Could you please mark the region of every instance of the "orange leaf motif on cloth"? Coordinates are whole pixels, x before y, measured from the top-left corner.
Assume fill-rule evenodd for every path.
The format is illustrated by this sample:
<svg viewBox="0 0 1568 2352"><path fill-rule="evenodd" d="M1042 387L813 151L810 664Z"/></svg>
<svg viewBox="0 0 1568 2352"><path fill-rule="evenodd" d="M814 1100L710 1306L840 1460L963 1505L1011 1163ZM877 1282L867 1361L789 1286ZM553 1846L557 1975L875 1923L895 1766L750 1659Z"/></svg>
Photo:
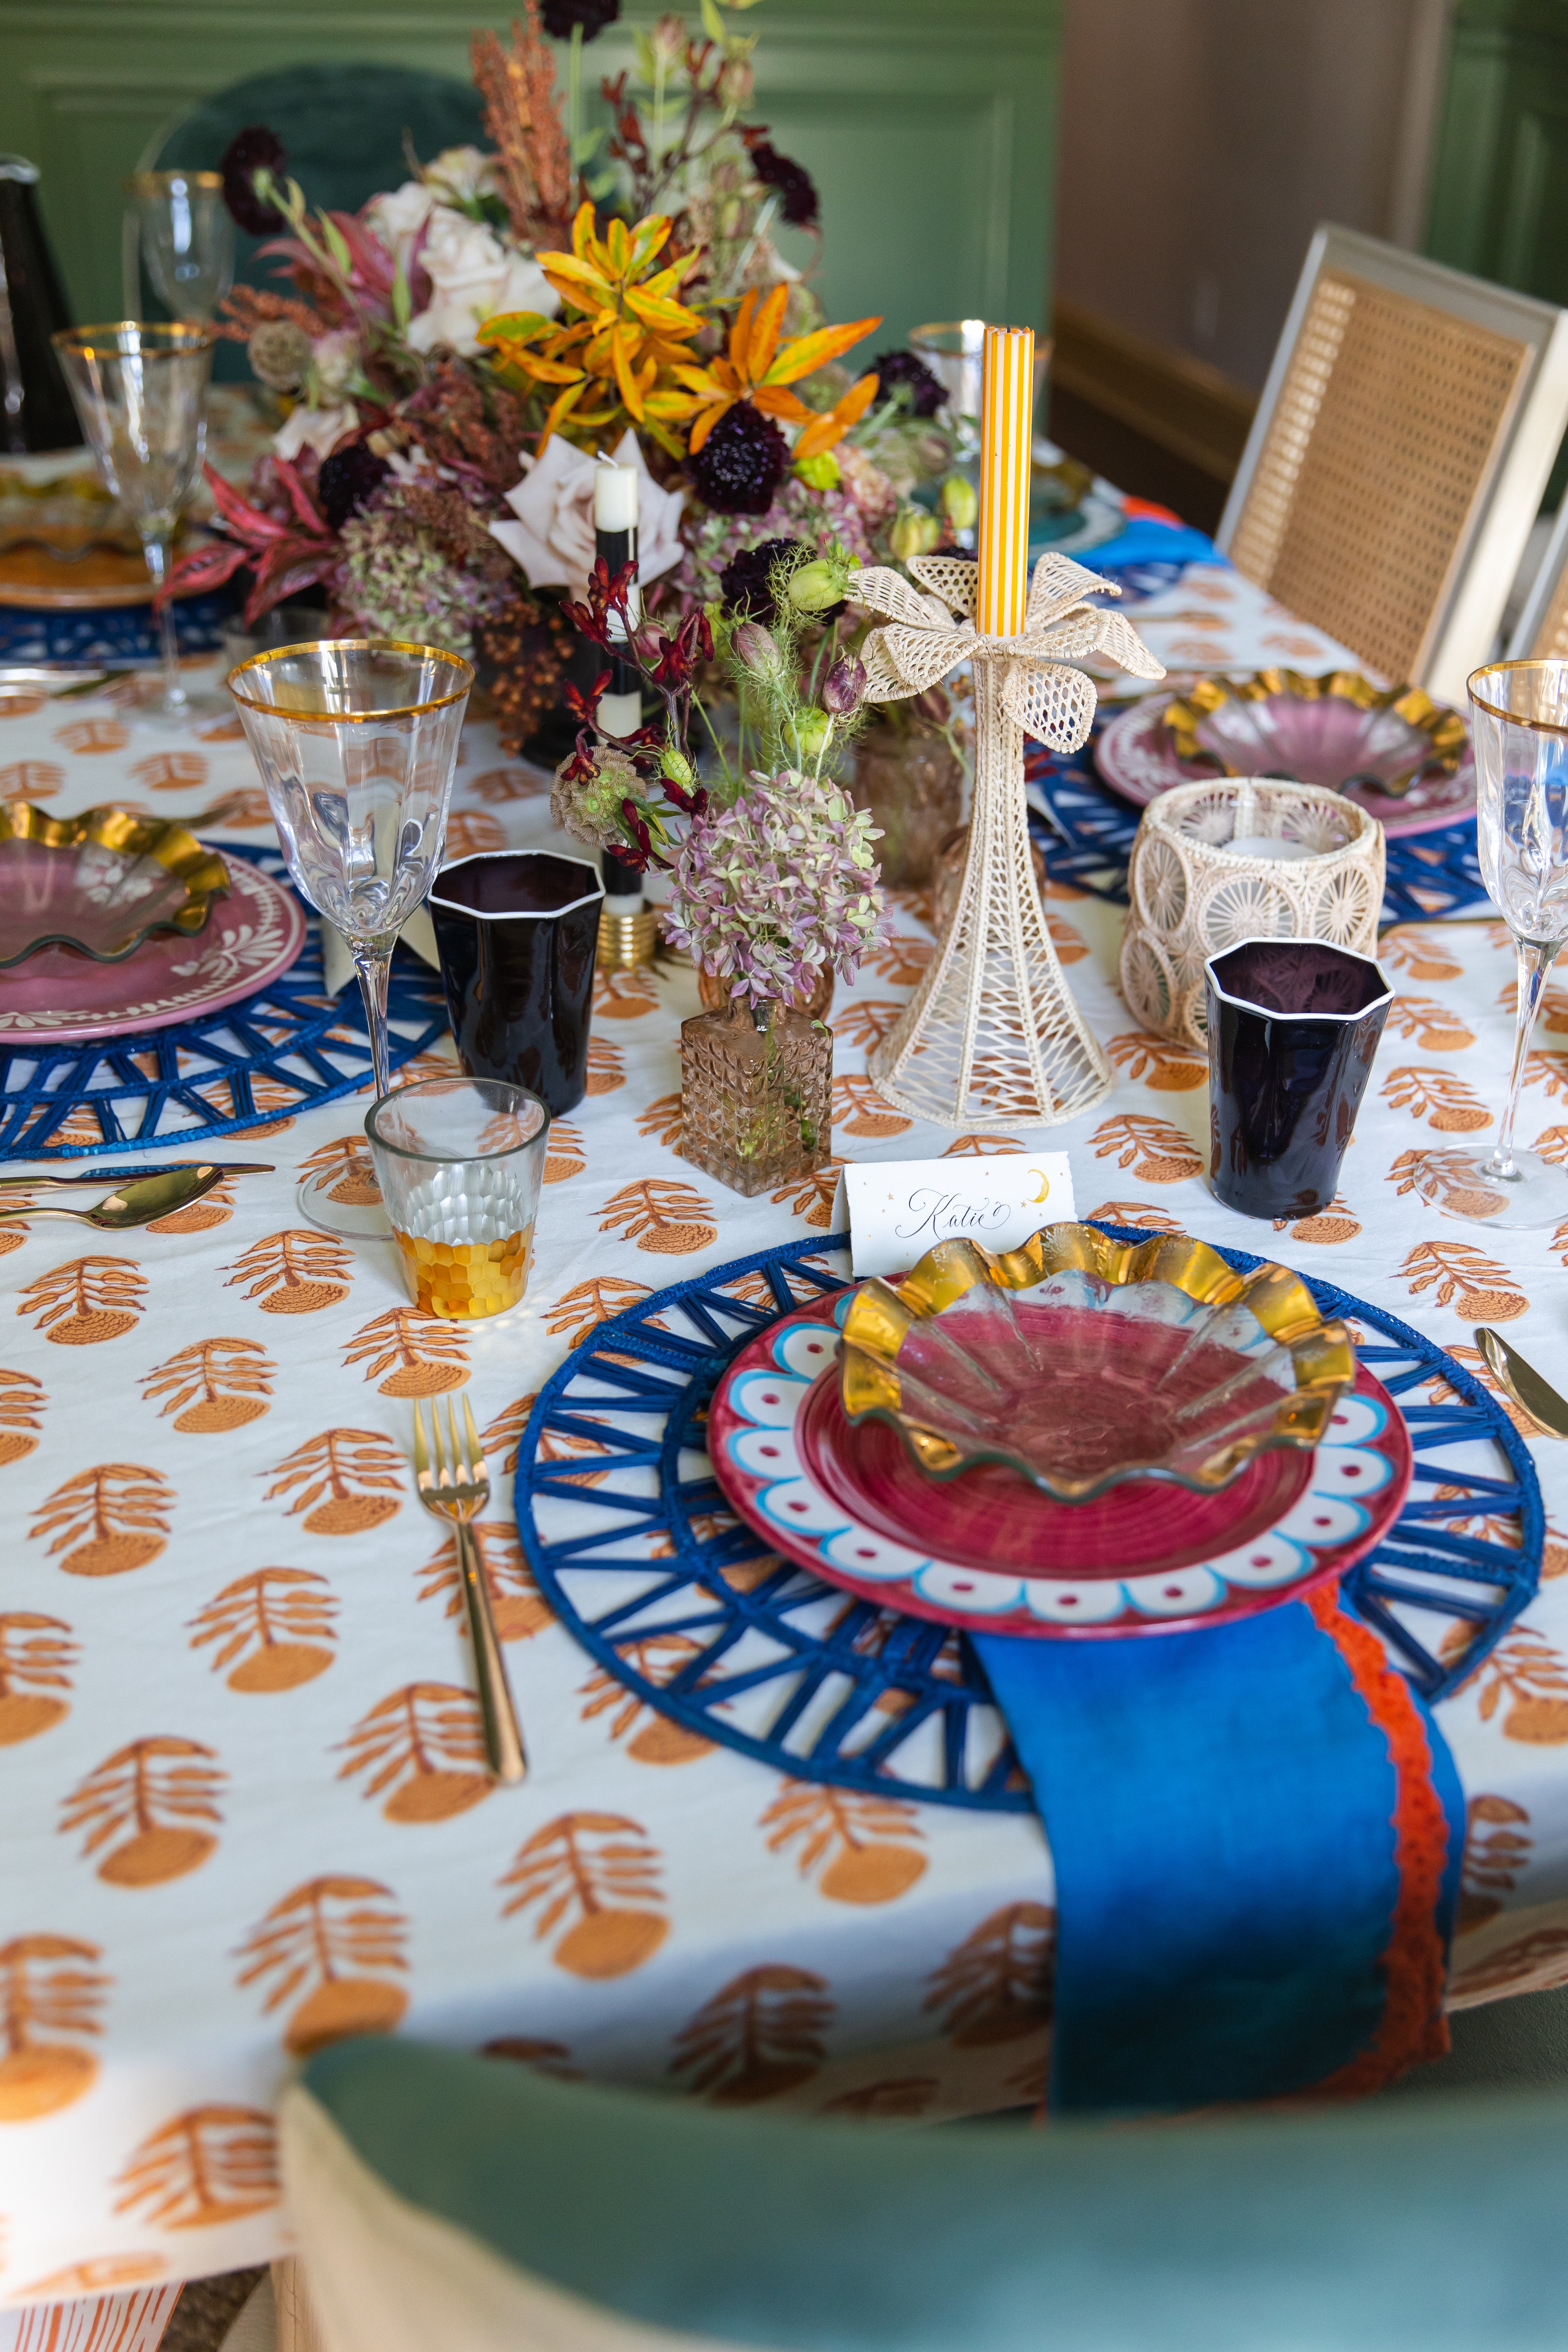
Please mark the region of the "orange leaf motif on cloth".
<svg viewBox="0 0 1568 2352"><path fill-rule="evenodd" d="M1475 1045L1474 1034L1442 1003L1428 998L1399 995L1394 998L1387 1016L1388 1031L1415 1042L1425 1050L1459 1051Z"/></svg>
<svg viewBox="0 0 1568 2352"><path fill-rule="evenodd" d="M1450 1072L1436 1067L1404 1066L1390 1070L1380 1089L1382 1097L1395 1108L1408 1110L1417 1121L1426 1117L1434 1129L1445 1132L1472 1132L1492 1125L1492 1118L1473 1088Z"/></svg>
<svg viewBox="0 0 1568 2352"><path fill-rule="evenodd" d="M563 1119L552 1120L548 1132L542 1178L545 1184L567 1181L582 1172L586 1163L586 1154L581 1132L573 1123Z"/></svg>
<svg viewBox="0 0 1568 2352"><path fill-rule="evenodd" d="M468 793L489 803L494 804L537 797L548 789L548 780L525 769L504 767L487 771L468 781L465 788Z"/></svg>
<svg viewBox="0 0 1568 2352"><path fill-rule="evenodd" d="M311 1313L339 1302L348 1295L351 1258L349 1249L335 1237L306 1229L288 1229L258 1239L227 1269L228 1286L243 1286L246 1297L260 1300L262 1311L274 1314Z"/></svg>
<svg viewBox="0 0 1568 2352"><path fill-rule="evenodd" d="M831 1023L834 1037L856 1050L869 1052L889 1034L905 1010L902 1000L862 999L848 1005Z"/></svg>
<svg viewBox="0 0 1568 2352"><path fill-rule="evenodd" d="M191 790L204 785L207 780L208 763L202 754L190 751L177 750L155 753L134 763L130 772L144 787L158 791Z"/></svg>
<svg viewBox="0 0 1568 2352"><path fill-rule="evenodd" d="M66 2107L89 2088L99 2071L97 2058L68 2038L100 2034L102 2000L113 1980L97 1970L103 1953L98 1945L57 1934L37 1933L20 1936L0 1947L0 2118L3 2123L26 2122Z"/></svg>
<svg viewBox="0 0 1568 2352"><path fill-rule="evenodd" d="M626 1075L624 1060L620 1051L609 1042L590 1036L588 1048L586 1094L590 1097L616 1089L625 1083Z"/></svg>
<svg viewBox="0 0 1568 2352"><path fill-rule="evenodd" d="M1508 1268L1473 1245L1457 1241L1432 1240L1416 1244L1407 1255L1400 1272L1415 1295L1433 1288L1436 1304L1454 1307L1456 1313L1471 1325L1511 1320L1528 1311L1529 1301L1515 1289Z"/></svg>
<svg viewBox="0 0 1568 2352"><path fill-rule="evenodd" d="M678 1146L682 1133L681 1098L679 1092L663 1095L648 1105L637 1116L637 1125L639 1135L655 1139L666 1147Z"/></svg>
<svg viewBox="0 0 1568 2352"><path fill-rule="evenodd" d="M83 1858L110 1848L97 1866L98 1876L112 1885L132 1887L160 1884L196 1869L216 1849L217 1839L195 1823L222 1822L217 1801L226 1779L210 1746L171 1735L137 1739L118 1749L80 1782L62 1807L61 1833L85 1830Z"/></svg>
<svg viewBox="0 0 1568 2352"><path fill-rule="evenodd" d="M859 1074L841 1074L833 1080L833 1121L850 1135L870 1139L885 1139L906 1132L912 1123L909 1118L894 1110L879 1094L869 1077Z"/></svg>
<svg viewBox="0 0 1568 2352"><path fill-rule="evenodd" d="M650 1286L612 1276L599 1276L577 1285L566 1292L545 1311L545 1328L555 1336L566 1335L570 1347L580 1345L601 1323L652 1295Z"/></svg>
<svg viewBox="0 0 1568 2352"><path fill-rule="evenodd" d="M218 1337L193 1343L142 1377L142 1387L148 1402L163 1397L162 1414L174 1416L174 1428L189 1433L224 1433L267 1414L277 1368L259 1342L248 1339Z"/></svg>
<svg viewBox="0 0 1568 2352"><path fill-rule="evenodd" d="M363 1326L343 1351L344 1369L366 1361L365 1380L378 1380L379 1393L401 1398L431 1396L461 1387L468 1378L467 1353L468 1333L461 1325L424 1314L411 1306L391 1308Z"/></svg>
<svg viewBox="0 0 1568 2352"><path fill-rule="evenodd" d="M868 968L890 984L913 987L923 974L934 953L933 942L908 935L891 934L879 944L868 960Z"/></svg>
<svg viewBox="0 0 1568 2352"><path fill-rule="evenodd" d="M318 1676L333 1663L333 1620L338 1605L326 1579L315 1571L275 1567L253 1571L228 1584L191 1621L193 1651L215 1643L219 1645L210 1662L214 1672L232 1668L226 1677L229 1687L243 1693L268 1693L291 1688Z"/></svg>
<svg viewBox="0 0 1568 2352"><path fill-rule="evenodd" d="M78 756L104 755L123 750L131 740L129 729L118 720L88 718L57 730L53 740Z"/></svg>
<svg viewBox="0 0 1568 2352"><path fill-rule="evenodd" d="M392 1440L384 1432L333 1428L302 1444L276 1466L275 1483L265 1490L267 1501L300 1488L288 1507L290 1517L304 1513L303 1526L310 1533L339 1536L358 1534L384 1522L399 1511L403 1491L402 1458Z"/></svg>
<svg viewBox="0 0 1568 2352"><path fill-rule="evenodd" d="M0 1613L0 1747L18 1744L52 1727L68 1713L68 1700L52 1694L71 1690L71 1673L80 1653L67 1622L36 1611Z"/></svg>
<svg viewBox="0 0 1568 2352"><path fill-rule="evenodd" d="M388 1887L374 1878L331 1874L310 1880L279 1900L252 1931L236 1957L246 1963L235 1980L241 1989L270 1978L263 2014L295 2002L284 2032L284 2046L292 2055L304 2056L347 2034L392 2032L407 2008L407 1992L395 1978L406 1970L406 1921Z"/></svg>
<svg viewBox="0 0 1568 2352"><path fill-rule="evenodd" d="M1453 955L1440 929L1429 933L1418 925L1397 925L1383 932L1377 950L1380 960L1422 981L1443 981L1463 977L1463 966Z"/></svg>
<svg viewBox="0 0 1568 2352"><path fill-rule="evenodd" d="M795 1216L803 1217L808 1225L826 1231L831 1227L839 1181L839 1171L849 1162L834 1154L826 1165L789 1182L770 1196L774 1205L787 1204Z"/></svg>
<svg viewBox="0 0 1568 2352"><path fill-rule="evenodd" d="M1119 1168L1129 1169L1142 1181L1164 1183L1179 1181L1204 1172L1203 1156L1186 1136L1168 1122L1144 1114L1123 1113L1108 1119L1089 1138L1098 1158L1116 1157Z"/></svg>
<svg viewBox="0 0 1568 2352"><path fill-rule="evenodd" d="M0 1369L0 1467L23 1458L36 1450L42 1425L40 1415L47 1401L40 1381L28 1371Z"/></svg>
<svg viewBox="0 0 1568 2352"><path fill-rule="evenodd" d="M1352 1240L1363 1231L1361 1223L1340 1195L1336 1194L1327 1209L1292 1221L1286 1217L1272 1220L1276 1233L1289 1227L1292 1240L1311 1244L1336 1244Z"/></svg>
<svg viewBox="0 0 1568 2352"><path fill-rule="evenodd" d="M56 763L45 761L23 760L0 766L0 794L10 800L36 801L53 796L65 781L65 770Z"/></svg>
<svg viewBox="0 0 1568 2352"><path fill-rule="evenodd" d="M594 982L593 1011L595 1018L635 1019L657 1009L659 1000L658 985L651 972L646 967L638 966L628 970L596 971Z"/></svg>
<svg viewBox="0 0 1568 2352"><path fill-rule="evenodd" d="M135 1260L91 1254L62 1265L34 1279L21 1293L16 1313L36 1317L36 1328L56 1344L86 1345L110 1340L134 1328L144 1305L148 1279Z"/></svg>
<svg viewBox="0 0 1568 2352"><path fill-rule="evenodd" d="M1468 1801L1457 1932L1461 1936L1485 1925L1504 1908L1503 1897L1516 1889L1519 1874L1529 1860L1533 1842L1524 1830L1530 1820L1529 1812L1515 1801L1500 1796L1482 1794Z"/></svg>
<svg viewBox="0 0 1568 2352"><path fill-rule="evenodd" d="M551 1609L538 1587L524 1557L517 1527L511 1520L479 1521L472 1526L489 1593L498 1637L503 1642L528 1639L555 1622ZM445 1599L447 1618L458 1619L465 1608L455 1531L419 1571L419 1600Z"/></svg>
<svg viewBox="0 0 1568 2352"><path fill-rule="evenodd" d="M636 1725L640 1727L626 1743L626 1753L637 1762L662 1767L684 1763L712 1752L715 1744L671 1717L652 1710L639 1694L605 1668L595 1668L579 1692L586 1701L580 1713L585 1722L612 1710L609 1732L612 1741L622 1741ZM657 1632L616 1640L615 1646L618 1656L643 1679L660 1686L674 1680L701 1652L701 1646L689 1636L678 1633Z"/></svg>
<svg viewBox="0 0 1568 2352"><path fill-rule="evenodd" d="M486 1769L482 1724L477 1701L468 1691L440 1683L417 1682L394 1692L365 1713L342 1747L349 1759L338 1772L342 1780L367 1771L370 1776L361 1792L368 1801L389 1791L381 1809L386 1819L401 1823L425 1824L450 1818L487 1798L496 1786Z"/></svg>
<svg viewBox="0 0 1568 2352"><path fill-rule="evenodd" d="M1177 1041L1170 1041L1140 1030L1116 1034L1108 1040L1105 1047L1114 1066L1131 1079L1141 1081L1155 1091L1189 1091L1207 1082L1207 1059Z"/></svg>
<svg viewBox="0 0 1568 2352"><path fill-rule="evenodd" d="M824 2038L836 2015L826 1979L799 1967L775 1964L750 1969L726 1984L698 2011L674 2041L670 2073L688 2075L687 2089L721 2105L753 2104L797 2088L819 2071L827 2057Z"/></svg>
<svg viewBox="0 0 1568 2352"><path fill-rule="evenodd" d="M1450 1988L1452 1994L1467 2002L1490 1997L1507 1990L1544 1990L1568 1981L1568 1928L1548 1927L1535 1930L1492 1953L1455 1976Z"/></svg>
<svg viewBox="0 0 1568 2352"><path fill-rule="evenodd" d="M1527 1627L1517 1627L1503 1638L1459 1689L1477 1693L1479 1718L1489 1722L1500 1714L1500 1727L1505 1737L1531 1745L1557 1745L1568 1741L1568 1664L1545 1636Z"/></svg>
<svg viewBox="0 0 1568 2352"><path fill-rule="evenodd" d="M1018 1902L991 1912L931 1975L924 2010L940 2012L942 2031L956 2047L983 2047L1016 2039L1040 2030L1050 2020L1056 1938L1056 1912L1036 1902Z"/></svg>
<svg viewBox="0 0 1568 2352"><path fill-rule="evenodd" d="M894 1900L914 1884L926 1869L916 1808L897 1800L795 1780L785 1780L780 1794L760 1818L770 1852L784 1852L795 1846L800 1875L808 1879L823 1864L816 1882L819 1892L832 1899L863 1906Z"/></svg>
<svg viewBox="0 0 1568 2352"><path fill-rule="evenodd" d="M280 2203L273 2121L265 2111L242 2105L213 2104L188 2110L144 2138L113 2184L123 2192L112 2209L118 2213L143 2207L145 2221L170 2230L203 2228L237 2221Z"/></svg>
<svg viewBox="0 0 1568 2352"><path fill-rule="evenodd" d="M552 1952L554 1964L582 1978L599 1981L626 1974L648 1959L668 1936L668 1923L658 1877L658 1853L639 1823L621 1815L595 1811L566 1813L545 1824L521 1846L499 1885L511 1893L501 1912L504 1918L539 1905L533 1926L536 1940L544 1940L566 1919L572 1922Z"/></svg>
<svg viewBox="0 0 1568 2352"><path fill-rule="evenodd" d="M1180 1235L1185 1229L1165 1210L1143 1202L1111 1200L1086 1213L1086 1221L1138 1228L1147 1228L1156 1232Z"/></svg>
<svg viewBox="0 0 1568 2352"><path fill-rule="evenodd" d="M365 1206L378 1203L383 1200L363 1132L334 1138L315 1148L300 1164L300 1176L332 1174L335 1180L327 1190L326 1197L345 1205Z"/></svg>
<svg viewBox="0 0 1568 2352"><path fill-rule="evenodd" d="M871 2120L915 2120L928 2112L940 2088L938 2078L928 2076L891 2077L847 2091L826 2102L816 2112L825 2116L841 2116Z"/></svg>
<svg viewBox="0 0 1568 2352"><path fill-rule="evenodd" d="M689 1183L660 1178L643 1178L623 1187L603 1204L599 1232L618 1230L622 1239L635 1241L639 1250L666 1255L685 1255L707 1247L717 1239L718 1229L710 1202Z"/></svg>
<svg viewBox="0 0 1568 2352"><path fill-rule="evenodd" d="M33 1514L32 1539L51 1536L48 1557L64 1554L58 1564L70 1574L106 1577L141 1568L163 1553L170 1529L169 1515L176 1500L174 1488L159 1471L131 1464L104 1464L81 1471L58 1487Z"/></svg>

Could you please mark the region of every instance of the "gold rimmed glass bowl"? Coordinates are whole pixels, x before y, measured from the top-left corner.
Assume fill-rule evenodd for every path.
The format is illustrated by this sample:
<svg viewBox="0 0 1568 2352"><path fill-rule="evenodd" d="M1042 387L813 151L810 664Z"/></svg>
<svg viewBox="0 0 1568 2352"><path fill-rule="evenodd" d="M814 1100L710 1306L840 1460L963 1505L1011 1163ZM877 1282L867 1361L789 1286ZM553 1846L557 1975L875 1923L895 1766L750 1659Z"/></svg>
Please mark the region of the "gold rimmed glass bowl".
<svg viewBox="0 0 1568 2352"><path fill-rule="evenodd" d="M230 880L225 860L176 823L148 820L109 805L64 819L48 817L28 802L0 803L0 970L16 967L47 946L63 946L100 962L121 961L154 932L170 930L194 937L206 926L215 898L227 894Z"/></svg>
<svg viewBox="0 0 1568 2352"><path fill-rule="evenodd" d="M1468 753L1468 735L1461 714L1410 686L1379 688L1359 673L1342 670L1317 676L1272 667L1246 677L1202 677L1167 706L1162 720L1180 760L1207 761L1226 775L1277 775L1341 792L1358 786L1400 800L1421 777L1455 775Z"/></svg>
<svg viewBox="0 0 1568 2352"><path fill-rule="evenodd" d="M1344 1325L1324 1321L1300 1278L1277 1264L1238 1275L1209 1246L1180 1235L1124 1244L1083 1223L1047 1225L1018 1250L994 1255L963 1240L940 1244L896 1287L878 1279L861 1285L847 1315L838 1361L841 1400L849 1421L881 1420L898 1430L916 1464L939 1479L984 1463L1002 1463L1060 1502L1088 1501L1127 1479L1164 1478L1203 1492L1223 1488L1265 1449L1315 1447L1356 1369Z"/></svg>

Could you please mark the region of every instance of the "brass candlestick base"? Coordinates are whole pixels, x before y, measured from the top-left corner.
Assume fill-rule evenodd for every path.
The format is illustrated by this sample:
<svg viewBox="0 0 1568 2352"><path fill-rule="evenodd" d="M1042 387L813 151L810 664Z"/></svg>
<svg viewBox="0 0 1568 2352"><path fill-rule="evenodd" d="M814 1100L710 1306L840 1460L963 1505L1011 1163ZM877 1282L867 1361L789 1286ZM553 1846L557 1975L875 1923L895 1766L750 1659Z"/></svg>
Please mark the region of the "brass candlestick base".
<svg viewBox="0 0 1568 2352"><path fill-rule="evenodd" d="M637 914L600 913L596 960L601 970L625 970L654 963L659 947L656 911L646 907Z"/></svg>

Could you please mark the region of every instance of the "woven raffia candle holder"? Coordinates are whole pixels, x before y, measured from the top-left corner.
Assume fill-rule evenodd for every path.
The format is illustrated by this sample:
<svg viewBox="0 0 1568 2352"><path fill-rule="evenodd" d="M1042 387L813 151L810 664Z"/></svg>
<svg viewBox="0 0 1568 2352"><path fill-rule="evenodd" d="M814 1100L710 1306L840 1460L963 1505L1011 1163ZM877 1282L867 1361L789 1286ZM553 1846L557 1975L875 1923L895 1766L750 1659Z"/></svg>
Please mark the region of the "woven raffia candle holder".
<svg viewBox="0 0 1568 2352"><path fill-rule="evenodd" d="M1142 1028L1200 1046L1205 1043L1204 961L1244 940L1269 937L1322 940L1360 955L1373 956L1384 882L1385 844L1383 825L1349 800L1328 790L1286 781L1245 778L1179 785L1162 793L1145 811L1133 847L1129 872L1130 911L1120 957L1120 981L1124 1000ZM1231 846L1237 841L1277 840L1307 854L1280 857Z"/></svg>

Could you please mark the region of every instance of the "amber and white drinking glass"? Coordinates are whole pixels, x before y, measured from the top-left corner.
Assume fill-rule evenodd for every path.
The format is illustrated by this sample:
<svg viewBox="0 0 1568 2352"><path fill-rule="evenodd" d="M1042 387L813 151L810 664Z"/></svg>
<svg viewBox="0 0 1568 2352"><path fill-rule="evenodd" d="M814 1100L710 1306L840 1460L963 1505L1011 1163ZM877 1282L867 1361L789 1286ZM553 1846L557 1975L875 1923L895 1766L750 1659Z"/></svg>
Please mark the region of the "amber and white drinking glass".
<svg viewBox="0 0 1568 2352"><path fill-rule="evenodd" d="M423 1312L471 1321L504 1313L522 1300L528 1281L550 1117L538 1097L503 1081L453 1076L405 1086L374 1103L364 1122L376 1175L412 1299Z"/></svg>
<svg viewBox="0 0 1568 2352"><path fill-rule="evenodd" d="M227 682L262 779L290 877L309 902L344 937L354 960L364 1003L377 1097L389 1092L387 1002L391 954L400 929L425 899L440 864L459 738L474 673L470 663L441 649L381 638L310 642L257 654L230 672ZM363 1234L365 1220L330 1198L337 1178L331 1171L300 1187L300 1213L331 1232Z"/></svg>

